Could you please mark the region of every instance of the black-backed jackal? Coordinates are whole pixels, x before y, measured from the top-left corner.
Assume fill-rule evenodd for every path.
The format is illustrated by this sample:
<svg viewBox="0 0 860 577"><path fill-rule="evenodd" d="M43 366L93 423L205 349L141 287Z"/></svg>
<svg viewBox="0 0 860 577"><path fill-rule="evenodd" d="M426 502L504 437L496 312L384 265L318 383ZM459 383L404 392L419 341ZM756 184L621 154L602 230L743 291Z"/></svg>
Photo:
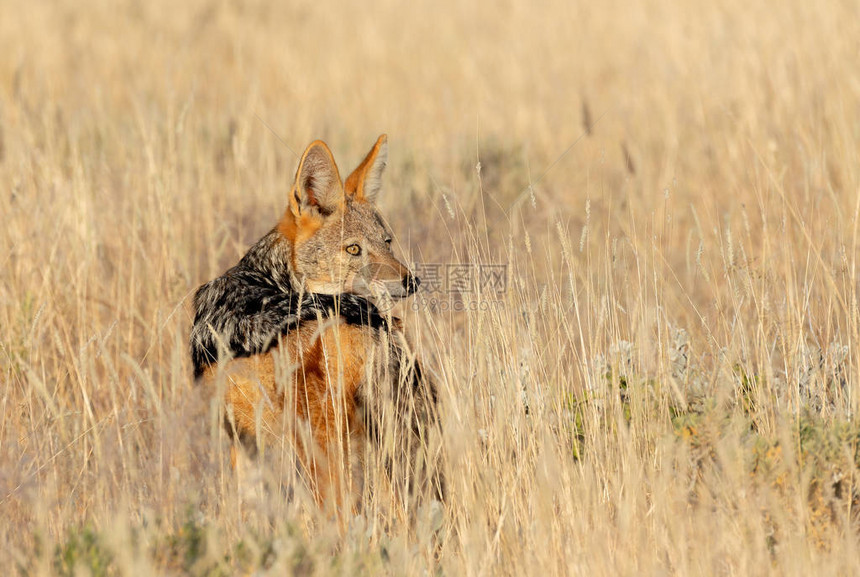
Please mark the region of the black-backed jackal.
<svg viewBox="0 0 860 577"><path fill-rule="evenodd" d="M419 282L393 254L391 232L374 205L387 159L387 138L383 134L357 169L343 182L328 146L320 140L313 143L303 153L283 217L233 268L198 289L194 301L196 312L190 340L196 379L225 393L227 430L235 441L230 453L235 466L238 442L252 455L269 440L286 441L317 500L356 508L364 486L367 455L375 451L394 486L413 488L419 483L431 483L434 494L441 495L441 476L428 471L438 457L428 447L429 432L438 426L436 388L425 375L406 341L400 320L384 313L382 305L416 292Z"/></svg>

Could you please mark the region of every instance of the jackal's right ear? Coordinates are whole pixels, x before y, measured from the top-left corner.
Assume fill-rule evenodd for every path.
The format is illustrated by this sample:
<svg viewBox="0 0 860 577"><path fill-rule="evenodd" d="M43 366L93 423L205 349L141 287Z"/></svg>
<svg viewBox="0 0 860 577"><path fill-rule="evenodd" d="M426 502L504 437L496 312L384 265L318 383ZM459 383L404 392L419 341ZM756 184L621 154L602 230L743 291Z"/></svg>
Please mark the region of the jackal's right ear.
<svg viewBox="0 0 860 577"><path fill-rule="evenodd" d="M383 134L379 136L378 140L362 162L347 179L344 186L347 194L360 201L374 202L382 186L382 174L387 164L388 152L387 135Z"/></svg>
<svg viewBox="0 0 860 577"><path fill-rule="evenodd" d="M317 140L310 144L304 153L298 167L296 179L290 194L289 202L290 208L294 215L298 216L309 210L315 209L324 215L330 214L343 203L344 199L343 187L337 167L330 149L324 142Z"/></svg>

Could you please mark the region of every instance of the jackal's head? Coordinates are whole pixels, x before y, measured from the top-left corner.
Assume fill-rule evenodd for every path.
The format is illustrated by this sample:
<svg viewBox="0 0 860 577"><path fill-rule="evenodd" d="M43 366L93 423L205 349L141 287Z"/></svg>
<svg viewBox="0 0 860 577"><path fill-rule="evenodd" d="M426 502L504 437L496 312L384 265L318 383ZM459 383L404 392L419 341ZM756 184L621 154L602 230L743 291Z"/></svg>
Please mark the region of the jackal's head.
<svg viewBox="0 0 860 577"><path fill-rule="evenodd" d="M381 187L381 177L387 161L387 137L382 134L363 161L343 184L331 152L323 141L315 141L305 151L299 164L294 185L290 192L288 208L279 225L280 232L292 246L292 269L299 288L311 292L329 294L351 293L372 298L378 302L406 297L416 291L419 281L392 252L392 233L374 204Z"/></svg>

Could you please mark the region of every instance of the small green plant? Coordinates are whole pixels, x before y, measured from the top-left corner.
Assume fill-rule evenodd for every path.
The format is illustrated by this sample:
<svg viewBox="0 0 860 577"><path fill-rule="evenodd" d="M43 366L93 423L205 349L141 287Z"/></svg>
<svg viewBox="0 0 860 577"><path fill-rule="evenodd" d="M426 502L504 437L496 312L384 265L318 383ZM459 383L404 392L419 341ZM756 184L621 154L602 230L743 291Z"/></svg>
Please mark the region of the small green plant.
<svg viewBox="0 0 860 577"><path fill-rule="evenodd" d="M85 527L80 530L71 532L66 542L56 547L53 566L58 575L67 576L77 575L80 571L84 570L94 577L116 575L117 571L113 566L113 557L100 535L91 527Z"/></svg>

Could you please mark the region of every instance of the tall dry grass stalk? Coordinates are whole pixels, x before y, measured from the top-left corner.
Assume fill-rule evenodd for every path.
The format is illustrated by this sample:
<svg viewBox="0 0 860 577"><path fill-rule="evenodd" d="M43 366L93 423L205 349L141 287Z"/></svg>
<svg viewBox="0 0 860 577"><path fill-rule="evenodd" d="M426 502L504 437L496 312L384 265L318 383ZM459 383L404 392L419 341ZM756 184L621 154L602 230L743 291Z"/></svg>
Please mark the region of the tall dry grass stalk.
<svg viewBox="0 0 860 577"><path fill-rule="evenodd" d="M858 213L860 206L860 26L854 2L627 2L475 3L437 2L277 6L262 2L89 2L6 2L0 20L0 379L0 565L33 574L82 571L109 574L283 572L483 575L758 574L858 574L858 297ZM300 149L316 137L328 140L341 164L352 165L383 130L391 136L391 162L381 203L410 262L508 264L508 290L500 295L443 295L447 303L492 302L489 310L400 309L442 391L448 497L444 508L422 506L411 523L372 507L343 531L299 496L268 490L253 500L244 496L230 467L216 399L192 383L187 347L191 292L229 266L279 218ZM276 482L292 473L274 463L264 473Z"/></svg>

